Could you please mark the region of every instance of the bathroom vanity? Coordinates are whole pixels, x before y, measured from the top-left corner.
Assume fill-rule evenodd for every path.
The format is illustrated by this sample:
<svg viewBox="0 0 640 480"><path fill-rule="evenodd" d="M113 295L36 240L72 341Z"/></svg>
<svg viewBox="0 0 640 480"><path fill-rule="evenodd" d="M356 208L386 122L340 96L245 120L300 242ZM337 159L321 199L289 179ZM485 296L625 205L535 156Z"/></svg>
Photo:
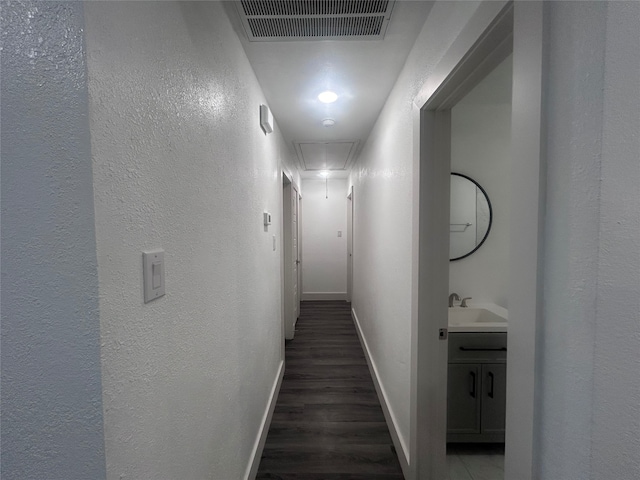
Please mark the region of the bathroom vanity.
<svg viewBox="0 0 640 480"><path fill-rule="evenodd" d="M447 413L447 442L488 442L503 443L505 436L506 375L507 339L507 311L496 306L462 309L458 307L449 310L449 319Z"/></svg>

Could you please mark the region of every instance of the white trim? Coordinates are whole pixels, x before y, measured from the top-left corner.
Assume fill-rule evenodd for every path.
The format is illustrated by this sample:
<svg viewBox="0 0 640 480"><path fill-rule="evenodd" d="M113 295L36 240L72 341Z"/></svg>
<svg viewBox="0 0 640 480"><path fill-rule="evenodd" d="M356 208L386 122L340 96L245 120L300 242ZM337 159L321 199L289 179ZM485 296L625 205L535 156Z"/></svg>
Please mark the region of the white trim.
<svg viewBox="0 0 640 480"><path fill-rule="evenodd" d="M263 417L260 429L254 445L253 452L246 470L244 478L247 480L252 480L256 477L270 425L282 382L284 373L284 360L281 360L277 374L271 392L269 401Z"/></svg>
<svg viewBox="0 0 640 480"><path fill-rule="evenodd" d="M294 335L295 324L294 313L294 288L292 276L293 264L293 249L292 194L294 187L293 179L286 176L286 173L283 178L282 193L282 247L281 251L282 275L282 310L284 329L284 339L292 339Z"/></svg>
<svg viewBox="0 0 640 480"><path fill-rule="evenodd" d="M434 71L427 79L414 99L414 104L422 110L426 104L438 97L441 108L450 108L470 90L466 78L474 75L475 65L470 69L465 64L467 59L474 56L485 57L497 48L501 42L493 44L489 42L477 42L496 26L494 22L511 2L507 0L483 1L467 24L449 48ZM458 91L467 83L467 92ZM451 83L450 81L453 76L457 77L458 81ZM497 25L499 29L504 29L504 25ZM448 98L457 91L453 98Z"/></svg>
<svg viewBox="0 0 640 480"><path fill-rule="evenodd" d="M347 292L303 292L301 300L304 301L319 301L338 300L347 301Z"/></svg>
<svg viewBox="0 0 640 480"><path fill-rule="evenodd" d="M505 477L526 480L539 477L534 457L536 425L536 370L537 340L543 320L543 305L542 270L544 223L544 204L546 197L545 121L543 107L546 46L544 4L540 2L516 2L514 13L513 95L511 140L512 144L509 265L509 281L508 292L509 321L506 417Z"/></svg>
<svg viewBox="0 0 640 480"><path fill-rule="evenodd" d="M283 171L283 179L281 205L282 216L281 229L281 299L282 305L281 314L283 326L283 339L290 340L294 338L296 321L299 315L301 283L301 263L296 267L297 275L297 286L298 298L294 294L294 286L291 275L294 266L293 259L293 208L297 206L297 216L296 221L298 245L297 259L301 259L301 228L300 223L301 197L299 189L293 177ZM282 345L283 359L284 357L284 341ZM291 199L295 199L295 205L292 205ZM294 309L297 305L297 316Z"/></svg>
<svg viewBox="0 0 640 480"><path fill-rule="evenodd" d="M408 447L405 440L401 437L397 425L396 417L388 402L385 389L379 377L377 368L370 354L369 348L365 337L361 329L357 315L353 307L351 312L359 339L364 351L366 359L381 406L400 462L403 473L406 478L410 478L409 476L410 468L408 458Z"/></svg>
<svg viewBox="0 0 640 480"><path fill-rule="evenodd" d="M353 215L354 211L353 194L353 185L349 185L349 190L347 206L347 288L346 301L351 302L353 295L353 236L354 230L353 225L354 219Z"/></svg>
<svg viewBox="0 0 640 480"><path fill-rule="evenodd" d="M447 354L448 342L439 340L438 329L448 327L447 299L449 286L449 242L450 136L450 109L438 112L422 110L420 117L420 145L418 224L418 277L417 317L412 324L412 346L416 349L412 356L414 368L412 378L416 383L412 393L411 422L413 443L411 452L412 480L439 480L446 477Z"/></svg>

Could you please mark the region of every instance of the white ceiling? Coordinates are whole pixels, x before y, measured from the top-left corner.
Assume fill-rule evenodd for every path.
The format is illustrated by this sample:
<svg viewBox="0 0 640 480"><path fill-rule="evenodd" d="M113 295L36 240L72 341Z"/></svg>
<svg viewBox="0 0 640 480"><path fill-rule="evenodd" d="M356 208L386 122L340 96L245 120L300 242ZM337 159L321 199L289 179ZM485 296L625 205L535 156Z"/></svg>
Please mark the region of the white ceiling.
<svg viewBox="0 0 640 480"><path fill-rule="evenodd" d="M263 41L259 42L249 41L240 21L234 2L230 2L226 9L264 92L270 109L292 151L300 160L300 168L305 177L316 176L320 168L331 169L331 177L347 177L349 169L369 134L398 76L433 3L429 1L416 1L398 0L393 7L384 40ZM340 96L334 104L321 104L316 95L325 90L332 90ZM337 123L332 127L324 127L321 121L330 117Z"/></svg>

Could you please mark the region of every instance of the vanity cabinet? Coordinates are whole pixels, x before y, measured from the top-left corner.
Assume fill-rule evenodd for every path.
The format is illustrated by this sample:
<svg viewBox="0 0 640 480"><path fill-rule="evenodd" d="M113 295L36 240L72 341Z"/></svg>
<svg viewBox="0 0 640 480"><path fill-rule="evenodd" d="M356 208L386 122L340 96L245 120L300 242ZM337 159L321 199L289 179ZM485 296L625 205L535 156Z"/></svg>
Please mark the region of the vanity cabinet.
<svg viewBox="0 0 640 480"><path fill-rule="evenodd" d="M451 333L449 339L449 351L447 404L447 442L504 442L506 395L506 333L479 333Z"/></svg>

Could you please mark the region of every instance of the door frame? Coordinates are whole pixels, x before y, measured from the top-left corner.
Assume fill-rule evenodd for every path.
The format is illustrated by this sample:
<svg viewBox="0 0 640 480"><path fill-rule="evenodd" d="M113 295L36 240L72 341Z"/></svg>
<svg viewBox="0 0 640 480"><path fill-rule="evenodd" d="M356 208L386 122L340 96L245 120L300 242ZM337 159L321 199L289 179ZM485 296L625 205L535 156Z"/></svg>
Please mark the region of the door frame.
<svg viewBox="0 0 640 480"><path fill-rule="evenodd" d="M349 193L347 197L348 200L347 205L347 302L352 302L353 278L353 219L354 197L354 190L352 184L349 189Z"/></svg>
<svg viewBox="0 0 640 480"><path fill-rule="evenodd" d="M537 2L483 2L428 79L414 100L414 203L413 282L411 360L411 443L409 463L409 478L437 480L447 478L446 455L446 424L447 342L439 340L439 330L447 327L447 307L449 267L450 120L450 109L493 67L512 34L513 58L512 142L511 203L509 270L509 347L508 351L505 478L532 479L535 475L533 460L536 351L536 329L541 323L542 203L544 199L544 162L542 146L543 3Z"/></svg>
<svg viewBox="0 0 640 480"><path fill-rule="evenodd" d="M297 258L300 259L300 212L299 189L291 176L283 170L282 175L282 279L282 309L283 337L288 340L294 339L295 325L297 318L293 318L293 305L296 301L298 305L298 315L300 308L300 277L301 263L298 264L298 296L294 298L293 286L290 274L293 267L293 257L292 230L293 226L292 217L292 197L294 190L297 194L296 201L298 216L296 224L298 232L298 247Z"/></svg>
<svg viewBox="0 0 640 480"><path fill-rule="evenodd" d="M297 249L296 255L297 267L297 279L296 277L297 285L297 294L294 299L296 306L297 315L294 321L294 330L300 315L302 292L302 228L301 224L302 220L302 195L297 184L293 180L292 184L293 188L296 193L296 205Z"/></svg>

